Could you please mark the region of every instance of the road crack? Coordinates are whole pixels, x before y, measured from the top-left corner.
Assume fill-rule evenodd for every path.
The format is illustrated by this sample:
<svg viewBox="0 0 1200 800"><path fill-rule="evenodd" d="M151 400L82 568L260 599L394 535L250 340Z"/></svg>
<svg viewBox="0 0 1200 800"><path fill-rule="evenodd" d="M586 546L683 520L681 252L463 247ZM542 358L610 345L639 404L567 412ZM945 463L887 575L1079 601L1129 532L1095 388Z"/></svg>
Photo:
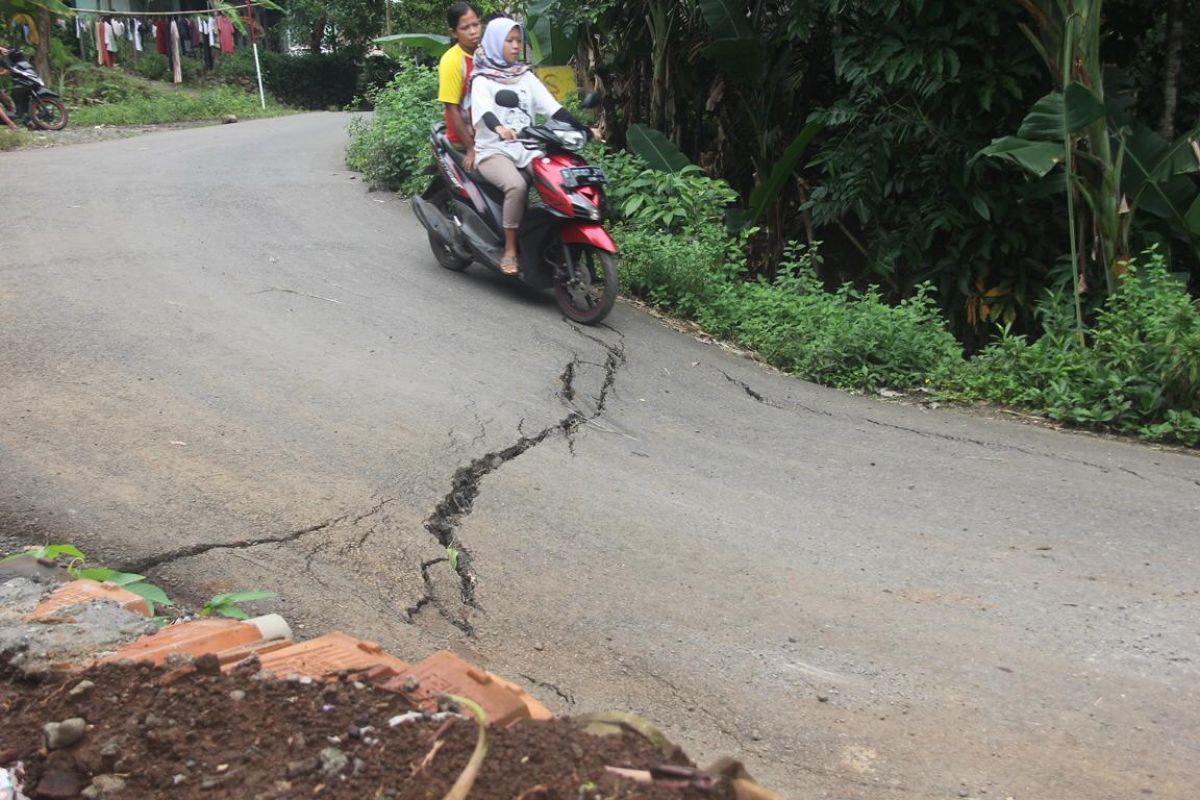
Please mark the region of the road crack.
<svg viewBox="0 0 1200 800"><path fill-rule="evenodd" d="M141 573L174 561L197 556L216 550L232 550L245 549L270 544L285 544L297 541L309 535L321 532L349 519L352 516L348 513L325 521L281 535L239 540L234 542L200 543L144 558L127 564L122 568L128 571Z"/></svg>
<svg viewBox="0 0 1200 800"><path fill-rule="evenodd" d="M428 571L429 567L444 560L450 562L459 579L459 601L467 608L480 609L476 597L477 577L470 548L458 538L458 529L472 512L484 478L554 436L561 433L574 455L574 435L580 426L601 416L614 392L617 374L626 361L624 346L611 344L572 325L576 332L604 348L606 356L603 366L605 373L598 394L594 397L595 409L588 415L574 408L564 417L531 435L524 433L524 419L517 425L518 439L506 447L486 453L456 470L451 479L451 486L422 525L448 553L455 552L454 558L438 559L422 564L421 570L429 603L418 602L410 611L409 619L426 606L432 604L446 620L469 636L474 632L473 626L463 615L455 614L438 597ZM586 363L574 352L571 359L559 374L559 397L568 404L579 395L575 385L579 366Z"/></svg>
<svg viewBox="0 0 1200 800"><path fill-rule="evenodd" d="M517 673L524 679L537 686L553 691L557 696L568 704L573 706L576 705L576 699L572 693L565 691L556 684L541 680L524 673Z"/></svg>

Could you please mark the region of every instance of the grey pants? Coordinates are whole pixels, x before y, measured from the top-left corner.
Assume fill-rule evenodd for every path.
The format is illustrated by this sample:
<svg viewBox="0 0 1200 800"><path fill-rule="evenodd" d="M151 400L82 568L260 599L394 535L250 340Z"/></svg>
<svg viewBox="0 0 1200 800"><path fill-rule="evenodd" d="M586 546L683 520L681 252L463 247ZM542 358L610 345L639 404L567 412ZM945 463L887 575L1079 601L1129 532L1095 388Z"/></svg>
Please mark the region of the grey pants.
<svg viewBox="0 0 1200 800"><path fill-rule="evenodd" d="M496 153L476 165L476 169L492 184L504 192L503 214L502 224L505 229L515 229L520 227L527 201L528 185L524 176L511 159L504 155Z"/></svg>

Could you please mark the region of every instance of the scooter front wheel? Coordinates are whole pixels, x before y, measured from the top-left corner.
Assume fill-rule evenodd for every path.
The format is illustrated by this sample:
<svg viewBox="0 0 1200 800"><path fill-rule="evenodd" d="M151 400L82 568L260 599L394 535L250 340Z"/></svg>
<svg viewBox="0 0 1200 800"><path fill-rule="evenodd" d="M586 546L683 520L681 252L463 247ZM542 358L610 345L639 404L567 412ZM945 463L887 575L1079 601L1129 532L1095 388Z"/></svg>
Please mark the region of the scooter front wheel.
<svg viewBox="0 0 1200 800"><path fill-rule="evenodd" d="M68 111L62 102L55 98L41 97L33 100L30 111L33 123L40 129L55 131L61 130L66 126L68 119Z"/></svg>
<svg viewBox="0 0 1200 800"><path fill-rule="evenodd" d="M614 305L618 292L618 275L616 261L613 254L590 245L578 244L564 244L562 248L563 262L557 271L555 294L558 305L567 317L582 324L597 324L606 317Z"/></svg>
<svg viewBox="0 0 1200 800"><path fill-rule="evenodd" d="M428 236L429 244L435 258L443 268L457 272L463 271L472 263L471 259L462 257L448 244L444 242L433 233L429 231ZM451 195L447 189L442 188L431 196L428 201L440 212L449 218L451 214Z"/></svg>

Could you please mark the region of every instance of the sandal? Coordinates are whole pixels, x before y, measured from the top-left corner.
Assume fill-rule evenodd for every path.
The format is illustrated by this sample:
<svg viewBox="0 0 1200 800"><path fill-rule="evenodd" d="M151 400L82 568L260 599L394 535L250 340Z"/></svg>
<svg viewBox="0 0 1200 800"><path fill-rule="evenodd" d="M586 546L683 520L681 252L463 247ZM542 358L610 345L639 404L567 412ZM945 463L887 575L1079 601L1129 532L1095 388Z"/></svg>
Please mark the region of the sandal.
<svg viewBox="0 0 1200 800"><path fill-rule="evenodd" d="M517 275L518 271L518 260L516 256L504 256L500 262L500 269L503 274L511 276Z"/></svg>

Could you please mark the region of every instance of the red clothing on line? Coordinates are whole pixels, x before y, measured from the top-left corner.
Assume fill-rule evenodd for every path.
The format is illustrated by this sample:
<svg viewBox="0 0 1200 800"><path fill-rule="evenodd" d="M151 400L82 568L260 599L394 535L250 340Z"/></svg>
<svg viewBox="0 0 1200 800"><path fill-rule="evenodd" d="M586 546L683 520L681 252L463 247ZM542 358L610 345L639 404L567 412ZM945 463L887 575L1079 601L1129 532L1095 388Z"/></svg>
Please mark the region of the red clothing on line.
<svg viewBox="0 0 1200 800"><path fill-rule="evenodd" d="M167 39L168 35L166 25L160 20L156 20L154 23L156 46L156 50L159 54L168 55Z"/></svg>
<svg viewBox="0 0 1200 800"><path fill-rule="evenodd" d="M234 52L233 36L234 30L232 23L226 16L220 16L217 21L217 26L220 49L222 53L229 54Z"/></svg>

